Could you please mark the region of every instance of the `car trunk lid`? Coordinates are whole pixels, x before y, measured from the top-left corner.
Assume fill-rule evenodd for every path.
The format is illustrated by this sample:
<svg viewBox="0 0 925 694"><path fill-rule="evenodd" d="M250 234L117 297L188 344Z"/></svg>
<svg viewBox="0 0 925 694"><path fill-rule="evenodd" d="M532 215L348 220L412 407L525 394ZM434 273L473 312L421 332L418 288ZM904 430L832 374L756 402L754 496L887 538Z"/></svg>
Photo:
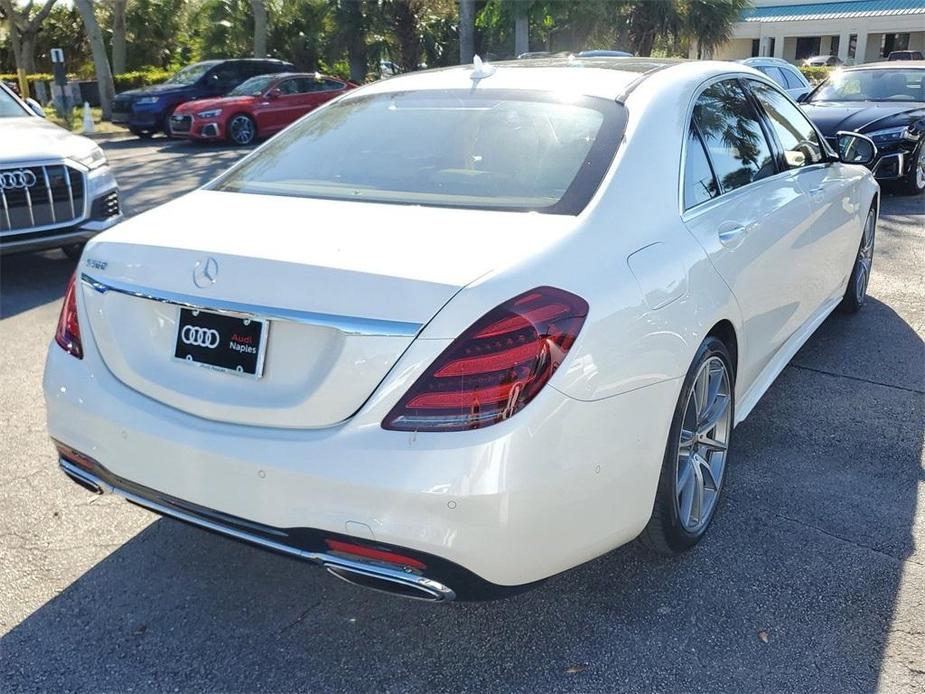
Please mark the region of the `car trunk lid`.
<svg viewBox="0 0 925 694"><path fill-rule="evenodd" d="M551 242L562 233L562 221L545 216L340 202L200 191L125 223L98 238L86 251L81 269L82 298L95 342L106 365L120 381L155 400L200 417L239 424L293 428L327 427L349 418L365 402L425 324L464 286L493 269L520 259L525 249ZM268 321L262 374L258 379L196 367L175 357L182 308ZM497 232L499 223L507 224L502 235Z"/></svg>

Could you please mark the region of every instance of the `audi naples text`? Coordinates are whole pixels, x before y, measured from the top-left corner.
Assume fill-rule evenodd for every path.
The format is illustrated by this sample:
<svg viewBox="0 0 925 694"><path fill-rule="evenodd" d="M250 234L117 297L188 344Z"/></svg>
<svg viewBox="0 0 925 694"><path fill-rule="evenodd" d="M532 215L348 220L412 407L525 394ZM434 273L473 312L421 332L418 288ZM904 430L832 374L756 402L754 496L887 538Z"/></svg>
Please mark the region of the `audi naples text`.
<svg viewBox="0 0 925 694"><path fill-rule="evenodd" d="M0 254L60 247L73 259L78 258L85 242L94 235L116 224L122 218L116 181L100 148L89 139L75 135L46 121L39 105L31 100L27 104L0 81L0 235Z"/></svg>
<svg viewBox="0 0 925 694"><path fill-rule="evenodd" d="M154 512L315 564L349 583L434 602L512 595L637 538L655 552L678 554L700 541L718 513L736 425L744 420L797 350L836 307L851 314L865 305L881 194L868 168L878 148L865 136L841 131L831 146L776 82L744 64L605 57L550 58L416 72L347 91L281 132L203 188L129 220L91 240L69 284L43 376L49 428L64 473L91 492L114 493Z"/></svg>

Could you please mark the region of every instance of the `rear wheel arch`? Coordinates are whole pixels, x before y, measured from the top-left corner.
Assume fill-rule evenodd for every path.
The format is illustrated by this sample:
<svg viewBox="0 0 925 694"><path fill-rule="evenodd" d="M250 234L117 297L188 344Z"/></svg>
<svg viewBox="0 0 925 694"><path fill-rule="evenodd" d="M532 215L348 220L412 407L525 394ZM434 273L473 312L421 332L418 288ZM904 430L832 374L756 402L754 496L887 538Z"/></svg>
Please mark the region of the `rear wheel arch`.
<svg viewBox="0 0 925 694"><path fill-rule="evenodd" d="M722 319L713 326L707 333L707 337L715 337L722 341L728 351L732 364L733 371L732 376L734 381L738 366L739 356L739 346L738 337L733 323L727 319Z"/></svg>

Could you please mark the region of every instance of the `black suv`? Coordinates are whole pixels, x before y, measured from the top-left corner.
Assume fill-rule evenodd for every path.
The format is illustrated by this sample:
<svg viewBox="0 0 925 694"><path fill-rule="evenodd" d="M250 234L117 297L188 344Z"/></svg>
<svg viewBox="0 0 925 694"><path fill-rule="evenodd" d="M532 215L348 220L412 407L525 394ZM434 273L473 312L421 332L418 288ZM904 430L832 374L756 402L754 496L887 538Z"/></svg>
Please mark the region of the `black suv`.
<svg viewBox="0 0 925 694"><path fill-rule="evenodd" d="M133 134L143 137L150 137L160 130L169 135L169 116L179 104L196 99L224 95L246 80L259 75L295 71L295 66L290 63L273 59L229 59L204 61L184 67L164 83L119 93L114 99L112 111L112 122L126 124Z"/></svg>

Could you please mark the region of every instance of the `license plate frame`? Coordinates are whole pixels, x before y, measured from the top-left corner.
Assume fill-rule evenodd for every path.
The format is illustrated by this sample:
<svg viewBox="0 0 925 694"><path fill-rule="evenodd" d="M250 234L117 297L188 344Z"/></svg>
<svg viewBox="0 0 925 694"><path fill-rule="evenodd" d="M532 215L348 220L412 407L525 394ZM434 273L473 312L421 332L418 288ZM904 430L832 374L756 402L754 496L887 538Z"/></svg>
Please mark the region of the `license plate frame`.
<svg viewBox="0 0 925 694"><path fill-rule="evenodd" d="M259 379L263 377L270 321L249 315L226 313L180 306L178 314L173 359L191 365L244 378Z"/></svg>

